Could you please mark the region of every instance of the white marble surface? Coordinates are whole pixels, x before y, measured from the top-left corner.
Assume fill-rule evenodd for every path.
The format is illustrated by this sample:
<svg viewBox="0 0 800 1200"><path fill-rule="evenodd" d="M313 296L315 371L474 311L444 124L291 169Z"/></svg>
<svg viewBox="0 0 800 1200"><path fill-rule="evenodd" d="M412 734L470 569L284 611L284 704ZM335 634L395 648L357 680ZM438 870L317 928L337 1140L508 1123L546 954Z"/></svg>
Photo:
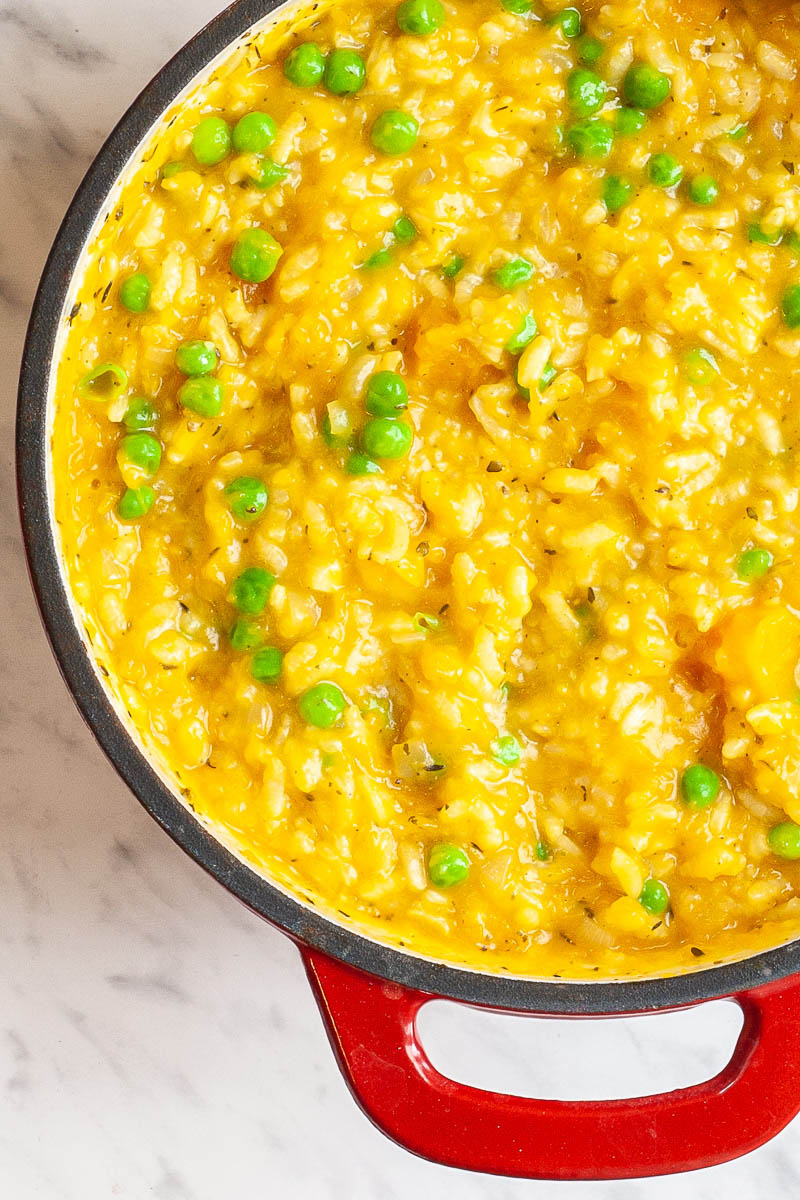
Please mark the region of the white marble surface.
<svg viewBox="0 0 800 1200"><path fill-rule="evenodd" d="M746 1160L680 1178L613 1184L550 1185L462 1174L416 1160L375 1133L350 1100L337 1072L294 949L204 876L151 822L109 767L70 702L42 634L27 583L14 510L12 431L15 379L28 308L53 233L78 181L107 131L151 74L219 5L213 0L0 0L0 506L0 573L3 617L0 629L0 1192L2 1200L206 1200L259 1194L294 1200L386 1200L396 1197L514 1200L678 1200L789 1198L800 1190L800 1121ZM424 1027L441 1064L469 1080L563 1096L623 1094L690 1082L720 1067L736 1033L736 1009L720 1004L693 1014L620 1023L552 1024L441 1011L430 1012Z"/></svg>

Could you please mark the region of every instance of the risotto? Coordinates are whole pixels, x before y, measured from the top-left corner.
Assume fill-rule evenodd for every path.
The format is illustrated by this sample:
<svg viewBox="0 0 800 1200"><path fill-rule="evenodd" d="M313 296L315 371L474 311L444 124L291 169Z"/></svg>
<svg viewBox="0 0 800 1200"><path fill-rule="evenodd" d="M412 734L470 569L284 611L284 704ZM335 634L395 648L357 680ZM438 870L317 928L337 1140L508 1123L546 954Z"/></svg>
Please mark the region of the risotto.
<svg viewBox="0 0 800 1200"><path fill-rule="evenodd" d="M58 370L53 438L54 500L66 572L98 664L144 746L203 820L296 896L384 941L454 962L534 976L669 972L770 946L800 933L800 579L794 563L800 536L800 178L800 6L725 0L631 0L558 9L550 0L344 0L285 12L232 53L176 105L134 162L84 260Z"/></svg>

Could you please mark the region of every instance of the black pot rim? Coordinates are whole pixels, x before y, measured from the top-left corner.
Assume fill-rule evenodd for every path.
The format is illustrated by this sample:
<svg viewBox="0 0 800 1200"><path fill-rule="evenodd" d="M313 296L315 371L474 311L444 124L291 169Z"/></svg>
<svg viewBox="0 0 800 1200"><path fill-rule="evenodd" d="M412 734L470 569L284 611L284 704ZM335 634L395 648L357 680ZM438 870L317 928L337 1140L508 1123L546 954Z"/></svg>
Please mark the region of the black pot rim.
<svg viewBox="0 0 800 1200"><path fill-rule="evenodd" d="M487 1007L552 1014L579 1015L651 1011L744 992L800 971L800 940L754 956L676 976L636 980L565 981L528 979L461 968L407 953L343 927L278 888L226 849L160 779L121 722L93 666L72 610L55 543L47 482L49 447L47 404L50 371L64 305L87 238L130 156L176 97L221 52L281 4L278 0L238 0L201 31L159 72L118 123L87 173L61 225L44 270L34 304L23 355L17 415L17 478L22 526L31 577L46 631L66 682L80 710L112 764L150 814L185 852L250 908L297 940L373 975L434 995Z"/></svg>

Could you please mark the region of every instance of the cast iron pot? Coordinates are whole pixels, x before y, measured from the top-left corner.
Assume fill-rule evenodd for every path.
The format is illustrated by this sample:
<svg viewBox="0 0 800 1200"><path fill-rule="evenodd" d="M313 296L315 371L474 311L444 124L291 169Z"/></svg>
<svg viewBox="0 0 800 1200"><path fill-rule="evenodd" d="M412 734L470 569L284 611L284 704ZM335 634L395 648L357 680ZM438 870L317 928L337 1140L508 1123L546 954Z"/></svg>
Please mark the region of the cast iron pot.
<svg viewBox="0 0 800 1200"><path fill-rule="evenodd" d="M575 982L527 979L456 968L397 950L342 927L279 889L227 850L160 779L116 713L88 651L71 604L55 540L49 478L51 375L59 335L67 318L73 279L87 240L121 173L172 102L217 56L282 6L277 0L238 0L182 49L132 105L97 156L68 211L48 259L34 305L23 358L17 422L17 466L21 516L30 569L43 620L61 670L83 716L120 775L159 824L193 858L248 907L288 934L300 949L335 1055L357 1102L376 1125L403 1146L433 1161L486 1172L547 1179L608 1179L670 1173L724 1162L756 1147L777 1133L800 1109L800 979L800 941L733 963L675 977L628 981ZM506 1096L453 1082L434 1069L416 1035L416 1015L424 1002L443 997L477 1006L537 1015L587 1017L676 1009L714 998L731 997L744 1011L744 1025L731 1060L721 1073L703 1084L665 1094L604 1102L566 1102Z"/></svg>

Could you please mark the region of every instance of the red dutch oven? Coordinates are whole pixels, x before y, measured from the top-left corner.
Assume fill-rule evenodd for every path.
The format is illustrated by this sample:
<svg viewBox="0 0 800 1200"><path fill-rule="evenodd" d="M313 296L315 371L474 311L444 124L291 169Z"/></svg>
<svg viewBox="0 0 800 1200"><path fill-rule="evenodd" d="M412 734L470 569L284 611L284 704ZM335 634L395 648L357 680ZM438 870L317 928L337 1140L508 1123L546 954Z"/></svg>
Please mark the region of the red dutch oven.
<svg viewBox="0 0 800 1200"><path fill-rule="evenodd" d="M713 965L676 977L584 982L531 979L458 968L395 949L340 925L280 889L226 849L162 781L119 718L87 650L67 588L55 541L49 465L52 368L82 252L98 218L107 211L116 181L174 100L214 59L282 6L274 0L239 0L201 31L157 76L130 108L101 150L70 207L51 251L34 305L22 365L17 424L17 468L22 524L32 579L46 629L64 677L81 712L116 769L155 820L193 858L248 907L287 933L299 947L336 1057L357 1103L378 1127L407 1149L437 1162L478 1171L540 1179L611 1179L671 1173L717 1164L752 1150L776 1134L800 1108L800 941L731 964ZM523 1014L581 1018L666 1011L725 996L740 1005L746 1018L731 1060L721 1073L699 1085L664 1094L614 1101L568 1102L508 1096L456 1083L434 1069L417 1036L416 1019L421 1006L436 997Z"/></svg>

